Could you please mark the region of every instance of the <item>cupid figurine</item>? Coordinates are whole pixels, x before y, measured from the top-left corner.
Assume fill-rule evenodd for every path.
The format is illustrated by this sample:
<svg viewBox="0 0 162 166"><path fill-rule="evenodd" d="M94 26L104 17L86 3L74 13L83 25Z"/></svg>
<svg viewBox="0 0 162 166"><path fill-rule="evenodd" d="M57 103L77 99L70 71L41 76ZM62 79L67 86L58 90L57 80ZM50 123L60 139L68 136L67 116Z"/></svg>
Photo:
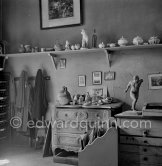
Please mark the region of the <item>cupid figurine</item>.
<svg viewBox="0 0 162 166"><path fill-rule="evenodd" d="M133 79L129 82L125 91L125 94L127 92L130 87L130 97L132 100L132 110L135 111L136 111L136 104L138 100L139 94L139 90L141 85L143 81L143 79L140 79L138 75L133 76Z"/></svg>

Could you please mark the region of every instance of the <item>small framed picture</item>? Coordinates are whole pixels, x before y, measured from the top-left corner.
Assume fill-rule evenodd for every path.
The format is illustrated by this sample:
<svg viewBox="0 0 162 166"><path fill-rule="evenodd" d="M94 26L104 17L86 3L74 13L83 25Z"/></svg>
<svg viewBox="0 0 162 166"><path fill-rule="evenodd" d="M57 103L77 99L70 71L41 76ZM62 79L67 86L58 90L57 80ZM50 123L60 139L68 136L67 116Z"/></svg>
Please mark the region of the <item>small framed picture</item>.
<svg viewBox="0 0 162 166"><path fill-rule="evenodd" d="M66 67L66 60L67 59L63 58L61 59L60 60L60 69L65 69Z"/></svg>
<svg viewBox="0 0 162 166"><path fill-rule="evenodd" d="M78 78L78 86L81 87L85 87L86 85L86 76L84 75L79 75Z"/></svg>
<svg viewBox="0 0 162 166"><path fill-rule="evenodd" d="M95 85L101 85L102 83L102 72L100 71L96 71L92 72L92 84Z"/></svg>
<svg viewBox="0 0 162 166"><path fill-rule="evenodd" d="M107 81L111 80L115 80L115 72L110 71L108 72L104 72L104 80Z"/></svg>
<svg viewBox="0 0 162 166"><path fill-rule="evenodd" d="M150 74L148 75L149 89L162 89L162 73L159 73L155 74Z"/></svg>

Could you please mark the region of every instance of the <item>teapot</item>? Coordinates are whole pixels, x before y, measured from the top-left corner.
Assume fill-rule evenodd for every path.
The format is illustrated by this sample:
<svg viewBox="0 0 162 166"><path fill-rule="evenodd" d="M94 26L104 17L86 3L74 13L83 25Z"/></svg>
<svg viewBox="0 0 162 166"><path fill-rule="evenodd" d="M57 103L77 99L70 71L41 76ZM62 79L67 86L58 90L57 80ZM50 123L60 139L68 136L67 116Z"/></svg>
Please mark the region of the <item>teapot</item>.
<svg viewBox="0 0 162 166"><path fill-rule="evenodd" d="M160 43L160 39L156 36L151 36L153 37L150 37L149 41L148 39L149 44L159 44Z"/></svg>
<svg viewBox="0 0 162 166"><path fill-rule="evenodd" d="M71 101L71 96L67 89L67 87L63 86L61 90L59 92L57 96L57 99L60 105L66 105L70 103Z"/></svg>
<svg viewBox="0 0 162 166"><path fill-rule="evenodd" d="M126 46L128 44L128 40L122 36L118 41L118 45L121 46Z"/></svg>
<svg viewBox="0 0 162 166"><path fill-rule="evenodd" d="M134 46L135 45L139 45L143 43L143 39L140 37L138 36L134 38L133 41Z"/></svg>

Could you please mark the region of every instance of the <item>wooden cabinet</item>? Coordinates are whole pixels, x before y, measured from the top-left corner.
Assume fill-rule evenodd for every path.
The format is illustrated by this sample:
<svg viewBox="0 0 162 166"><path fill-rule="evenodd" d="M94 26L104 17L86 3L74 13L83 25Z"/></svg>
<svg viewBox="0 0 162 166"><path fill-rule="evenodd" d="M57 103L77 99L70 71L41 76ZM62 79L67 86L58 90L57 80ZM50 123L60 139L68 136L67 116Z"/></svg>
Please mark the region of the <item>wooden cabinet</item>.
<svg viewBox="0 0 162 166"><path fill-rule="evenodd" d="M119 129L119 166L131 165L132 166L149 166L147 165L154 166L158 166L162 165L162 117L146 117L131 113L131 115L127 112L116 115Z"/></svg>
<svg viewBox="0 0 162 166"><path fill-rule="evenodd" d="M9 73L6 73L1 71L0 74L0 140L6 139L8 135L8 118L9 102Z"/></svg>
<svg viewBox="0 0 162 166"><path fill-rule="evenodd" d="M82 107L77 107L73 106L69 107L69 106L56 107L54 117L55 121L53 122L52 131L52 148L54 155L54 162L60 162L68 164L72 164L77 165L77 154L82 148L81 143L81 136L87 132L89 132L93 129L97 122L98 123L103 123L107 122L109 126L109 119L114 112L118 113L122 111L121 109L122 103L115 103L117 104L112 104L113 107L111 107L111 104L107 106L101 108L98 106L92 107L88 106L84 108ZM66 156L70 154L75 152L76 158L71 160L71 157ZM65 154L65 151L69 152L65 157L65 155L63 157L63 153Z"/></svg>

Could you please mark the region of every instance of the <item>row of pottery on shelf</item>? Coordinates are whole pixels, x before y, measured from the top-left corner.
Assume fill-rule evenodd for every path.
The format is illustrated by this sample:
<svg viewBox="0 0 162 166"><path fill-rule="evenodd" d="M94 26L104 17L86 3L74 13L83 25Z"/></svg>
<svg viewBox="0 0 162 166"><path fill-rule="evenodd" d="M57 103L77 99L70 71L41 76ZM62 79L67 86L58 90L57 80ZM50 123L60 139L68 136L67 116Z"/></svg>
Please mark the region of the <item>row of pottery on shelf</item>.
<svg viewBox="0 0 162 166"><path fill-rule="evenodd" d="M138 36L134 38L133 39L132 43L135 45L150 44L159 44L160 43L160 39L157 37L156 36L150 37L147 43L144 43L144 39L143 41L142 37ZM128 40L122 36L118 41L118 45L120 46L124 46L128 45ZM109 47L116 47L116 43L111 43L106 45ZM105 48L105 44L103 42L99 44L98 47L101 48Z"/></svg>
<svg viewBox="0 0 162 166"><path fill-rule="evenodd" d="M24 53L37 52L39 51L38 47L31 47L31 45L26 45L20 44L20 46L18 50L20 53Z"/></svg>
<svg viewBox="0 0 162 166"><path fill-rule="evenodd" d="M158 37L154 36L149 38L148 43L144 43L144 39L143 41L142 37L138 36L133 39L133 44L135 45L150 44L159 44L160 43L160 39ZM123 37L118 40L118 45L121 46L126 46L128 44L128 40L125 38Z"/></svg>

